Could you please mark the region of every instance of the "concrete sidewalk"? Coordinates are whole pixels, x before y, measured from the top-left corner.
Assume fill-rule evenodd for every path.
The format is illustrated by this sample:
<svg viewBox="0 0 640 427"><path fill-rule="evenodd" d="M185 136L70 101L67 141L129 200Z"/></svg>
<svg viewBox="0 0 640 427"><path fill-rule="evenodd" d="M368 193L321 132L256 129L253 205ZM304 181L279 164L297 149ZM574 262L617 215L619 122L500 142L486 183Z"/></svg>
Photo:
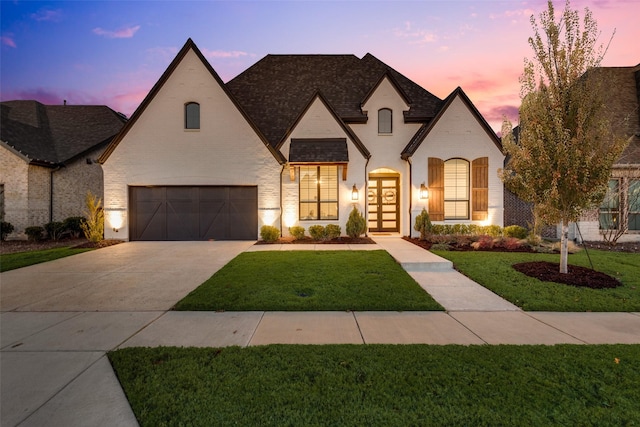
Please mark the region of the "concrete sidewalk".
<svg viewBox="0 0 640 427"><path fill-rule="evenodd" d="M558 313L524 312L453 270L447 261L399 238L376 238L376 245L253 245L231 243L157 244L129 243L2 274L0 280L3 311L0 315L0 425L5 426L61 425L68 426L103 425L136 426L137 422L106 356L107 351L134 346L193 346L197 347L252 346L274 343L299 344L473 344L640 344L640 313ZM437 300L448 309L444 312L182 312L168 311L172 304L238 253L244 250L328 250L358 250L385 249ZM198 269L195 279L183 271L173 271L176 265L202 264L206 256L209 270ZM103 301L109 291L116 294L115 300ZM97 270L101 272L100 281L90 280ZM30 292L23 287L34 285ZM140 272L156 273L149 276Z"/></svg>

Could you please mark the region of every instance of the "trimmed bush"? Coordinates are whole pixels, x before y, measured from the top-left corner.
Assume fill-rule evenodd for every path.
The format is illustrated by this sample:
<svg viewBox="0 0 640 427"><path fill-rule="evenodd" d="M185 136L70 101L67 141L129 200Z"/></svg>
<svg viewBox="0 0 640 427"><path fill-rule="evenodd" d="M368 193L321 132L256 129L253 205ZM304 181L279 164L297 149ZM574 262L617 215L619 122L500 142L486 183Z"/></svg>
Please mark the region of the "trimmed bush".
<svg viewBox="0 0 640 427"><path fill-rule="evenodd" d="M14 231L14 227L11 223L4 221L0 221L0 240L4 241L8 235Z"/></svg>
<svg viewBox="0 0 640 427"><path fill-rule="evenodd" d="M289 232L295 239L300 240L304 238L305 236L305 231L304 227L300 226L293 226L289 228Z"/></svg>
<svg viewBox="0 0 640 427"><path fill-rule="evenodd" d="M308 228L309 235L314 239L317 240L321 240L325 238L326 236L326 231L324 226L320 225L313 225Z"/></svg>
<svg viewBox="0 0 640 427"><path fill-rule="evenodd" d="M424 207L422 211L416 218L414 226L414 229L420 233L420 240L426 240L428 235L432 233L432 226L429 215L429 214Z"/></svg>
<svg viewBox="0 0 640 427"><path fill-rule="evenodd" d="M366 230L366 222L364 217L354 205L354 207L349 216L348 220L346 224L346 232L348 236L352 238L357 238L361 236Z"/></svg>
<svg viewBox="0 0 640 427"><path fill-rule="evenodd" d="M490 236L494 238L501 237L502 235L502 230L500 226L496 225L490 225L482 227L482 234Z"/></svg>
<svg viewBox="0 0 640 427"><path fill-rule="evenodd" d="M263 225L260 230L260 235L263 241L271 243L276 241L280 238L280 233L279 229L273 226L265 225Z"/></svg>
<svg viewBox="0 0 640 427"><path fill-rule="evenodd" d="M63 222L54 221L48 223L43 226L46 231L49 239L57 241L59 240L62 234L66 230Z"/></svg>
<svg viewBox="0 0 640 427"><path fill-rule="evenodd" d="M82 225L85 221L85 217L68 217L63 221L65 229L65 231L70 233L73 238L78 238L82 233Z"/></svg>
<svg viewBox="0 0 640 427"><path fill-rule="evenodd" d="M528 231L526 228L516 225L512 225L508 226L503 229L503 233L504 237L511 237L519 239L526 239L528 235Z"/></svg>
<svg viewBox="0 0 640 427"><path fill-rule="evenodd" d="M341 228L339 225L335 224L328 224L325 228L325 230L326 238L330 240L333 239L340 237L341 233Z"/></svg>
<svg viewBox="0 0 640 427"><path fill-rule="evenodd" d="M44 228L40 226L30 226L25 229L25 233L28 237L29 242L30 241L37 241L42 239L43 238Z"/></svg>

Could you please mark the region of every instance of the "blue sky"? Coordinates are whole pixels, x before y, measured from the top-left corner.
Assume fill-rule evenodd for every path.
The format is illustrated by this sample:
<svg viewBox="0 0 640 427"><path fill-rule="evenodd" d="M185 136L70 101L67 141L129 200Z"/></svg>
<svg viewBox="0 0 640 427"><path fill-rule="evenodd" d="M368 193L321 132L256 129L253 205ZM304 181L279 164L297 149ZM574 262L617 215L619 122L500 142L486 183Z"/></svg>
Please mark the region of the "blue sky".
<svg viewBox="0 0 640 427"><path fill-rule="evenodd" d="M545 1L290 1L76 1L51 2L1 0L0 100L35 99L48 104L62 103L63 98L73 104L105 104L128 115L133 112L188 38L193 39L225 82L270 53L350 53L361 57L368 51L442 99L460 85L497 131L503 114L513 115L519 104L519 76L522 71L524 58L532 56L526 40L532 32L529 17L547 9ZM573 0L570 5L575 9L589 8L598 22L603 44L617 31L603 65L628 66L640 63L640 25L636 22L640 12L640 0L606 1ZM565 2L555 2L556 9L562 9Z"/></svg>

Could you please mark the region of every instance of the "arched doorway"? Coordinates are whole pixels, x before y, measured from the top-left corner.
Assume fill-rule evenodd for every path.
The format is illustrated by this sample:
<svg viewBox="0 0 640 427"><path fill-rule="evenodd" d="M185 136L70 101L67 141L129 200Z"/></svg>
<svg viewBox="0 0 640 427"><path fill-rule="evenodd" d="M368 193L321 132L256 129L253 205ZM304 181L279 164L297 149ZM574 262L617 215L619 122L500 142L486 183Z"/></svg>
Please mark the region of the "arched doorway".
<svg viewBox="0 0 640 427"><path fill-rule="evenodd" d="M369 232L400 232L400 175L391 169L381 168L373 171L369 174L367 199L368 219L368 228Z"/></svg>

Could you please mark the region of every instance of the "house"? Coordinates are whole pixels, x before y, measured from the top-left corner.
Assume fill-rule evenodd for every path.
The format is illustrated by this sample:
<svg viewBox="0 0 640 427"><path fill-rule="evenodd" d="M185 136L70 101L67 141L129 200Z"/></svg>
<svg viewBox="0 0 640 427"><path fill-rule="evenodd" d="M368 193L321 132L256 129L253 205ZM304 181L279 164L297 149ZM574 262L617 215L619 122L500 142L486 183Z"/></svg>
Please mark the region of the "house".
<svg viewBox="0 0 640 427"><path fill-rule="evenodd" d="M276 225L286 237L290 226L338 224L344 232L349 212L356 206L366 216L369 234L417 235L412 226L416 216L426 207L435 223L503 224L503 186L497 174L504 160L499 140L460 87L443 101L371 55L268 55L225 84L190 38L99 160L104 168L105 237L137 240L257 239L261 225Z"/></svg>
<svg viewBox="0 0 640 427"><path fill-rule="evenodd" d="M44 105L36 101L9 101L0 103L1 113L0 140L0 216L14 226L14 232L7 238L26 239L25 228L31 226L40 226L53 221L61 221L72 216L82 216L85 208L85 196L88 190L102 198L103 182L102 169L96 161L113 137L119 132L126 120L123 116L105 106L69 105Z"/></svg>

